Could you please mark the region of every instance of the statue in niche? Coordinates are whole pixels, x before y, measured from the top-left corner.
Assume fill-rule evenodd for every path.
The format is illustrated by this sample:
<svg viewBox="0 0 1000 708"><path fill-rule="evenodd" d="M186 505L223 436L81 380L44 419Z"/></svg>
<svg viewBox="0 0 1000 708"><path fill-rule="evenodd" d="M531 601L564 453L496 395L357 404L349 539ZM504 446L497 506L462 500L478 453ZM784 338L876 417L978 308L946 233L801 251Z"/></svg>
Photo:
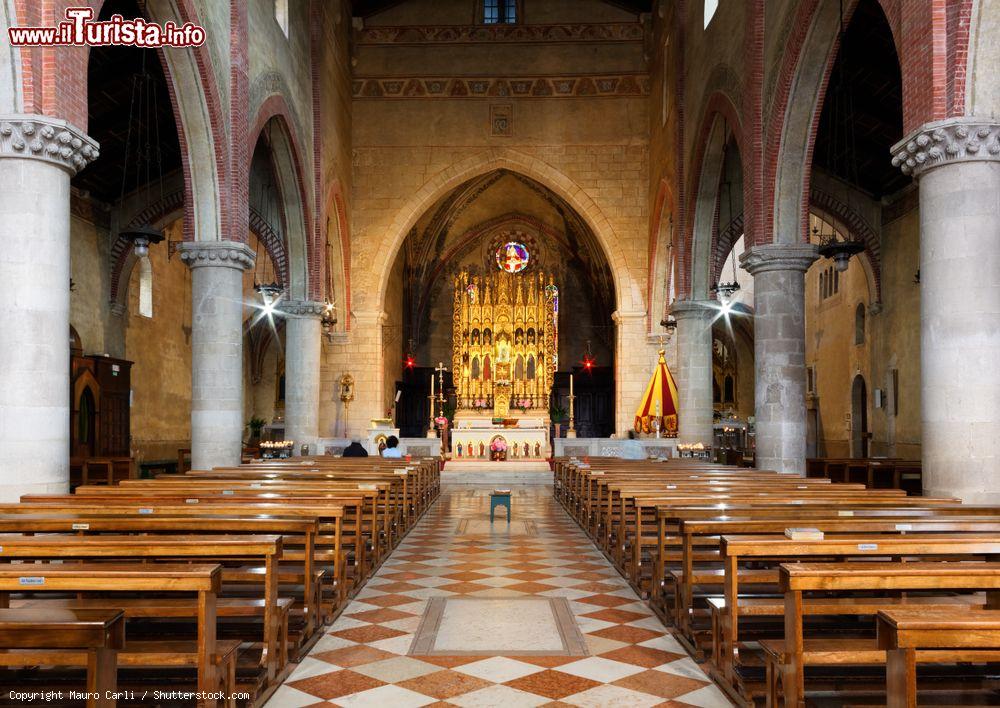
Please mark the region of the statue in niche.
<svg viewBox="0 0 1000 708"><path fill-rule="evenodd" d="M511 350L509 342L504 338L497 343L497 363L509 363L511 359Z"/></svg>
<svg viewBox="0 0 1000 708"><path fill-rule="evenodd" d="M529 328L527 334L527 345L531 346L535 345L535 331L533 328Z"/></svg>
<svg viewBox="0 0 1000 708"><path fill-rule="evenodd" d="M471 378L474 380L478 380L480 377L480 363L478 357L474 357L472 361L471 374Z"/></svg>
<svg viewBox="0 0 1000 708"><path fill-rule="evenodd" d="M524 380L524 359L522 355L518 355L516 361L514 371L514 378L517 380Z"/></svg>
<svg viewBox="0 0 1000 708"><path fill-rule="evenodd" d="M529 447L529 443L525 441L523 445L524 457L528 457L530 448Z"/></svg>
<svg viewBox="0 0 1000 708"><path fill-rule="evenodd" d="M457 448L457 455L460 459L462 457L463 447L461 443L458 443Z"/></svg>
<svg viewBox="0 0 1000 708"><path fill-rule="evenodd" d="M540 444L541 443L537 442L535 444L535 457L541 457L540 450L541 452Z"/></svg>
<svg viewBox="0 0 1000 708"><path fill-rule="evenodd" d="M515 333L515 346L521 346L524 341L524 332L519 327Z"/></svg>
<svg viewBox="0 0 1000 708"><path fill-rule="evenodd" d="M486 328L483 333L483 343L488 346L493 344L493 336L492 331L488 328Z"/></svg>
<svg viewBox="0 0 1000 708"><path fill-rule="evenodd" d="M480 440L479 447L479 457L483 457L485 453L485 447L484 443Z"/></svg>
<svg viewBox="0 0 1000 708"><path fill-rule="evenodd" d="M533 356L529 355L527 365L527 380L534 380L536 375L535 361Z"/></svg>
<svg viewBox="0 0 1000 708"><path fill-rule="evenodd" d="M480 338L480 334L478 329L473 329L471 337L471 345L479 345Z"/></svg>

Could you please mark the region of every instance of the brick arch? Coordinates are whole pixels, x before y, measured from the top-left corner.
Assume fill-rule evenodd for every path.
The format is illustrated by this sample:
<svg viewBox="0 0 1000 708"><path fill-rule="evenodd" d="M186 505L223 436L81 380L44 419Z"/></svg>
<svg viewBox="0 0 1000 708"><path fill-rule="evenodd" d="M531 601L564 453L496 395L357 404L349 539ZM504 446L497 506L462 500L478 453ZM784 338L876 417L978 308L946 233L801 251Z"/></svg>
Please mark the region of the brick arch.
<svg viewBox="0 0 1000 708"><path fill-rule="evenodd" d="M131 242L120 235L113 243L109 254L110 268L110 283L109 300L113 307L122 312L126 304L132 271L138 261ZM280 286L287 289L288 277L288 254L279 232L251 207L249 218L250 232L256 236L274 264L276 278ZM183 208L183 193L179 190L167 195L162 199L138 213L128 223L128 227L135 227L145 224L165 224L181 215ZM152 248L171 248L169 242Z"/></svg>
<svg viewBox="0 0 1000 708"><path fill-rule="evenodd" d="M713 244L711 270L711 283L718 283L730 252L745 231L744 213L740 212L723 228L718 229L714 237Z"/></svg>
<svg viewBox="0 0 1000 708"><path fill-rule="evenodd" d="M568 203L580 216L595 235L611 268L615 284L617 307L619 311L636 312L644 309L642 294L638 284L631 277L621 245L609 221L590 196L569 177L547 163L515 150L506 148L486 150L452 165L438 173L420 188L397 214L387 231L391 241L385 250L385 257L375 264L373 274L374 282L378 283L376 311L383 312L390 271L407 235L419 218L441 198L460 185L477 176L502 169L529 177L550 189Z"/></svg>
<svg viewBox="0 0 1000 708"><path fill-rule="evenodd" d="M727 126L740 154L743 172L742 183L745 204L751 184L746 175L748 161L743 159L744 145L742 126L736 106L726 94L715 92L709 96L703 111L697 138L686 208L685 230L676 249L677 267L677 283L676 290L678 299L707 297L707 291L711 284L708 280L711 270L713 236L717 229L719 186L723 168L724 146L731 136L723 132L723 123Z"/></svg>
<svg viewBox="0 0 1000 708"><path fill-rule="evenodd" d="M251 132L252 140L247 146L251 155L261 143L264 129L269 125L274 127L268 131L269 143L265 147L268 151L277 182L286 237L284 247L287 253L288 277L286 287L294 299L308 299L317 297L319 269L314 267L317 256L302 159L301 143L296 136L293 126L287 119L289 115L284 98L279 95L273 95L263 102Z"/></svg>
<svg viewBox="0 0 1000 708"><path fill-rule="evenodd" d="M297 122L283 95L275 93L267 96L261 103L249 133L248 147L251 154L268 122L272 120L280 121L281 129L285 131L288 143L287 149L294 168L294 178L304 225L303 243L304 249L304 259L301 265L306 278L304 297L311 299L320 299L322 295L322 263L324 259L323 248L318 230L314 223L313 210L304 167L307 163Z"/></svg>
<svg viewBox="0 0 1000 708"><path fill-rule="evenodd" d="M213 240L232 237L228 190L222 186L230 184L226 123L208 45L183 49L157 50L164 73L177 128L185 186L184 203L184 236L186 240ZM23 112L42 114L65 119L86 132L88 125L88 67L90 47L20 47L17 95ZM24 26L53 26L63 19L66 7L90 6L97 18L105 0L39 2L35 0L13 0L16 18L6 17L6 23ZM144 15L153 23L200 24L195 0L144 0Z"/></svg>
<svg viewBox="0 0 1000 708"><path fill-rule="evenodd" d="M854 238L859 239L865 244L864 254L868 266L867 270L871 279L872 293L872 302L881 302L881 265L880 236L867 220L847 204L825 191L812 187L810 193L810 209L835 221Z"/></svg>
<svg viewBox="0 0 1000 708"><path fill-rule="evenodd" d="M802 0L793 12L768 123L764 152L765 220L774 239L785 243L804 242L808 239L808 219L812 152L823 100L836 56L840 0ZM954 0L944 10L938 0L878 0L892 33L902 77L904 135L925 122L964 113L966 63L969 38L969 19L973 0ZM859 0L845 0L844 9L849 18Z"/></svg>

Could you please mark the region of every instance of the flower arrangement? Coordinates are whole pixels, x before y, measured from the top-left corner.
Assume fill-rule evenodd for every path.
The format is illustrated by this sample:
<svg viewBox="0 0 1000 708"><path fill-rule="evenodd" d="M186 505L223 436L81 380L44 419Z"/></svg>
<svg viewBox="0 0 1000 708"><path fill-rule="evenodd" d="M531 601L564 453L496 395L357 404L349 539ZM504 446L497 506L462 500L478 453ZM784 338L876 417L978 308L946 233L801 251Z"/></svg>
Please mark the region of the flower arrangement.
<svg viewBox="0 0 1000 708"><path fill-rule="evenodd" d="M522 413L526 412L531 405L531 401L527 398L518 399L515 403L515 407L521 409Z"/></svg>
<svg viewBox="0 0 1000 708"><path fill-rule="evenodd" d="M440 427L444 427L448 422L448 418L445 416L440 416L435 418L435 424Z"/></svg>
<svg viewBox="0 0 1000 708"><path fill-rule="evenodd" d="M491 442L490 447L491 451L496 452L506 452L507 448L507 442L502 438L496 438Z"/></svg>
<svg viewBox="0 0 1000 708"><path fill-rule="evenodd" d="M488 399L480 398L473 401L472 407L475 409L486 409L491 407L489 404Z"/></svg>

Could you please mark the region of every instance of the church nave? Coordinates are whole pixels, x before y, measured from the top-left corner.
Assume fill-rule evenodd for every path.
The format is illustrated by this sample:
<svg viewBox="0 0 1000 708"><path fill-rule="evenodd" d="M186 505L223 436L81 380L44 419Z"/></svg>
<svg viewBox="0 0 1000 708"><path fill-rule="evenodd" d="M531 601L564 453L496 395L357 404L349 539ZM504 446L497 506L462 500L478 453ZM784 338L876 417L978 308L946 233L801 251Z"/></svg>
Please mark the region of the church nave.
<svg viewBox="0 0 1000 708"><path fill-rule="evenodd" d="M486 706L574 705L579 706L726 706L731 705L554 499L549 485L514 486L510 530L499 512L490 532L488 487L456 485L444 488L440 497L266 705L270 708L293 708L316 705L409 707L429 705ZM551 599L567 601L574 622L549 609ZM416 655L412 648L417 634L420 647L432 654ZM571 641L578 628L584 646ZM546 651L554 642L570 648ZM445 600L443 612L433 607Z"/></svg>

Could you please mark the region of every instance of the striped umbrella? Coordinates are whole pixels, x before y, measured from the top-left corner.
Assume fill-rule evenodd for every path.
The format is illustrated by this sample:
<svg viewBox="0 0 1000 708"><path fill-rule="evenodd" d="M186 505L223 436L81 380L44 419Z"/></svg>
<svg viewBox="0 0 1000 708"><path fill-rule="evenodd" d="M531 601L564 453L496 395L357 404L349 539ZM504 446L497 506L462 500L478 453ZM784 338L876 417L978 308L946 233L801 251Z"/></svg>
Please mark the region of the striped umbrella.
<svg viewBox="0 0 1000 708"><path fill-rule="evenodd" d="M637 433L654 433L656 429L654 421L658 418L660 422L660 433L671 437L676 435L678 422L678 394L676 384L665 362L664 351L660 349L658 363L636 412L634 428Z"/></svg>

